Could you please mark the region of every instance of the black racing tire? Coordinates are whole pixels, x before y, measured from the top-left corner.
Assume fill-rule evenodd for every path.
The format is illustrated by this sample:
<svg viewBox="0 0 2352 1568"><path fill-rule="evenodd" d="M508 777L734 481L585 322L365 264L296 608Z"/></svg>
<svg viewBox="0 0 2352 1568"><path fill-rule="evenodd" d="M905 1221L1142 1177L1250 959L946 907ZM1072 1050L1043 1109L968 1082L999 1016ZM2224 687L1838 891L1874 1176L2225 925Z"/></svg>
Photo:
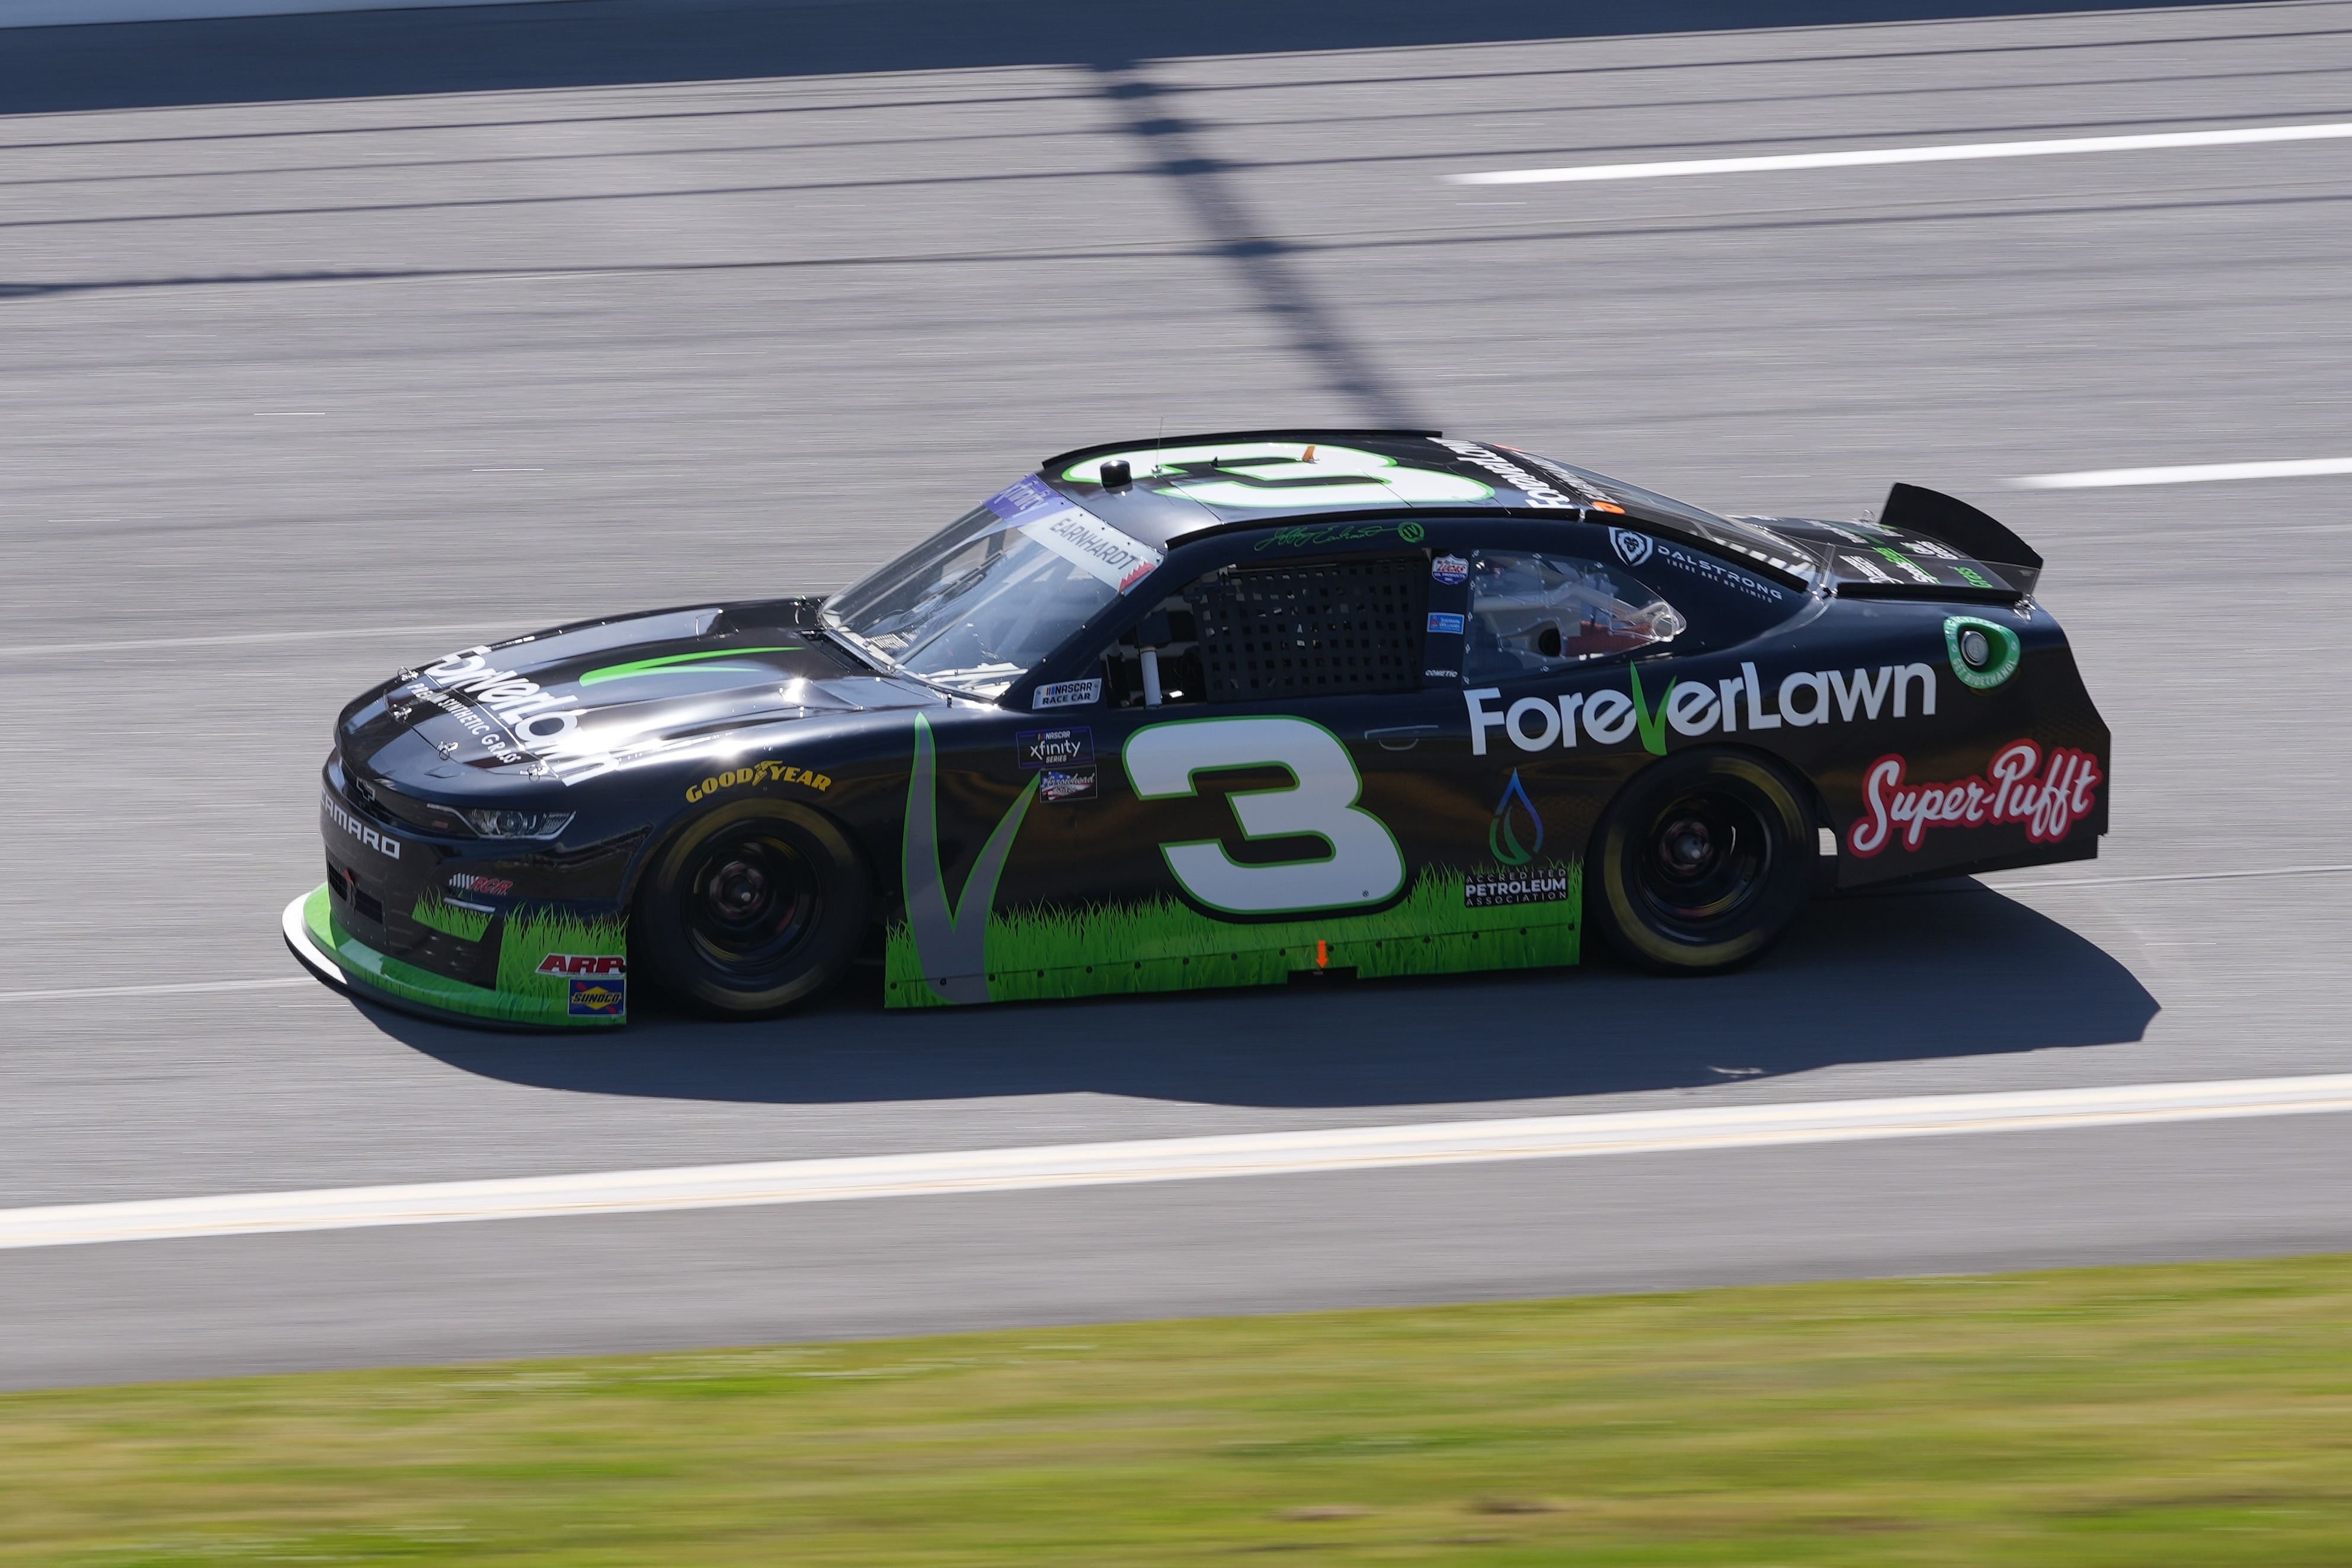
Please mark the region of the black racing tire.
<svg viewBox="0 0 2352 1568"><path fill-rule="evenodd" d="M849 967L866 931L873 894L871 877L854 843L830 817L790 802L753 798L721 805L689 821L667 842L642 875L633 908L632 945L640 970L658 989L701 1010L728 1017L760 1017L782 1013L824 990Z"/></svg>
<svg viewBox="0 0 2352 1568"><path fill-rule="evenodd" d="M1667 974L1698 974L1728 971L1758 958L1785 933L1802 906L1812 880L1816 833L1805 790L1769 761L1750 753L1723 749L1681 752L1646 769L1622 790L1599 824L1588 860L1586 915L1615 950L1638 965Z"/></svg>

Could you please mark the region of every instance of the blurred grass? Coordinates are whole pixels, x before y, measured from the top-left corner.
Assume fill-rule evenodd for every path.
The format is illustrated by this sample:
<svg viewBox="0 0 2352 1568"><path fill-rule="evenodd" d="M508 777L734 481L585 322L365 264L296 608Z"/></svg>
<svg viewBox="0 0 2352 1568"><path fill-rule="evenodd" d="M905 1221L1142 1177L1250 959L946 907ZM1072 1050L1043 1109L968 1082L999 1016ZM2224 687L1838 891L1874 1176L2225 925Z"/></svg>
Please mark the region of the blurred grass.
<svg viewBox="0 0 2352 1568"><path fill-rule="evenodd" d="M1213 1563L1278 1549L1305 1563L1544 1564L2340 1565L2352 1562L2352 1257L1002 1332L866 1342L0 1395L0 1562L72 1565L294 1562L532 1564L1143 1564Z"/></svg>

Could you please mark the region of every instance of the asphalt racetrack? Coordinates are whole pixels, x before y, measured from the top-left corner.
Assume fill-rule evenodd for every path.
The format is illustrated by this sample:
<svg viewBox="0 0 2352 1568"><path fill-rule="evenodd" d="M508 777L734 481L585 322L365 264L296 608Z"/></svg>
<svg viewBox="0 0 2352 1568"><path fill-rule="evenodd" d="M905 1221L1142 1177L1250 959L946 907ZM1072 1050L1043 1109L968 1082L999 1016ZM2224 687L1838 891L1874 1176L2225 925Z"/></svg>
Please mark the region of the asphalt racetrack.
<svg viewBox="0 0 2352 1568"><path fill-rule="evenodd" d="M2333 1074L2347 1070L2347 699L2352 460L2352 141L2151 137L2352 121L2352 4L2262 5L1548 38L1532 24L1318 48L1287 34L971 45L881 1L791 10L733 71L614 5L16 33L0 52L0 1208L1522 1117ZM338 704L401 664L559 618L838 585L1056 450L1097 438L1293 423L1426 423L1549 452L1725 510L1856 515L1905 479L1978 500L2044 550L2044 590L2115 731L2114 830L2098 862L1825 904L1752 973L1674 984L1601 966L1556 974L887 1016L867 983L792 1021L728 1027L650 1016L617 1038L547 1039L446 1029L360 1008L303 977L279 942L278 910L318 880L317 773ZM0 1386L1045 1322L2352 1247L2352 1159L2340 1112L560 1218L30 1247L0 1252ZM1448 176L1882 149L2141 138L2042 154L1472 184ZM2302 463L2294 478L2156 476L2019 486L2036 476ZM338 61L331 97L272 87L312 57ZM219 93L186 60L241 61Z"/></svg>

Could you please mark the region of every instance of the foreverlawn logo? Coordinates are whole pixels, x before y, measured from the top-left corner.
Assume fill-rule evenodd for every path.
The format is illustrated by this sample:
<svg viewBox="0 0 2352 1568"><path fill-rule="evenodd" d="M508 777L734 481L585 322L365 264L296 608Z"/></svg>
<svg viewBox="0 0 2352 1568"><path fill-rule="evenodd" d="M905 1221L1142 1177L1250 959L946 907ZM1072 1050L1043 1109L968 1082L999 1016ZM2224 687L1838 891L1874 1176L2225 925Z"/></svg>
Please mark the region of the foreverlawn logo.
<svg viewBox="0 0 2352 1568"><path fill-rule="evenodd" d="M950 904L940 859L938 826L935 743L926 717L915 716L914 762L909 783L901 864L907 922L921 982L940 1002L983 1003L991 1000L985 954L987 923L999 880L1026 811L1037 795L1037 779L1029 779L988 837L964 882L961 900Z"/></svg>
<svg viewBox="0 0 2352 1568"><path fill-rule="evenodd" d="M1465 690L1474 756L1486 755L1489 731L1500 728L1521 752L1577 747L1579 729L1593 743L1616 746L1638 736L1644 751L1664 755L1669 731L1692 738L1716 732L1754 731L1911 716L1934 716L1938 688L1935 667L1917 662L1853 670L1795 671L1769 687L1753 663L1743 663L1737 677L1693 683L1672 678L1653 704L1645 691L1638 666L1626 668L1627 689L1519 698L1499 711L1486 706L1502 696L1497 687Z"/></svg>
<svg viewBox="0 0 2352 1568"><path fill-rule="evenodd" d="M425 668L408 691L455 714L501 763L520 763L527 753L538 759L566 785L617 769L619 761L609 752L588 750L572 738L582 715L572 709L578 696L549 694L535 681L491 667L489 646L479 645L450 655ZM465 710L469 702L480 710L469 716ZM497 723L483 723L484 713Z"/></svg>
<svg viewBox="0 0 2352 1568"><path fill-rule="evenodd" d="M1513 769L1503 795L1495 809L1489 830L1489 852L1501 866L1518 867L1528 865L1542 849L1545 835L1543 821L1524 789L1517 769Z"/></svg>

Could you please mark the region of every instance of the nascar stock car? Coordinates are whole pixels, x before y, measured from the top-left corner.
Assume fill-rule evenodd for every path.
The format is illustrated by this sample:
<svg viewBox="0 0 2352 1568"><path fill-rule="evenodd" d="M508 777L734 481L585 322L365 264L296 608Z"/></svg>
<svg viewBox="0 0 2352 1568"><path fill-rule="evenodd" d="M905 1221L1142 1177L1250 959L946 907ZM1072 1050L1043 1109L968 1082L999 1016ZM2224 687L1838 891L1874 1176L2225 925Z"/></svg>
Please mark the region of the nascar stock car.
<svg viewBox="0 0 2352 1568"><path fill-rule="evenodd" d="M2002 524L1955 499L1898 484L1874 522L1720 516L1530 452L1425 432L1331 429L1219 434L1064 453L844 592L656 610L463 648L386 680L342 710L324 773L325 883L285 910L289 943L319 974L362 996L439 1015L518 1025L609 1026L626 1018L631 982L719 1015L772 1015L878 954L886 1005L913 1006L1575 963L1590 924L1633 962L1669 973L1722 971L1764 951L1815 891L2094 857L2106 825L2109 740L2061 629L2033 598L2042 559Z"/></svg>

